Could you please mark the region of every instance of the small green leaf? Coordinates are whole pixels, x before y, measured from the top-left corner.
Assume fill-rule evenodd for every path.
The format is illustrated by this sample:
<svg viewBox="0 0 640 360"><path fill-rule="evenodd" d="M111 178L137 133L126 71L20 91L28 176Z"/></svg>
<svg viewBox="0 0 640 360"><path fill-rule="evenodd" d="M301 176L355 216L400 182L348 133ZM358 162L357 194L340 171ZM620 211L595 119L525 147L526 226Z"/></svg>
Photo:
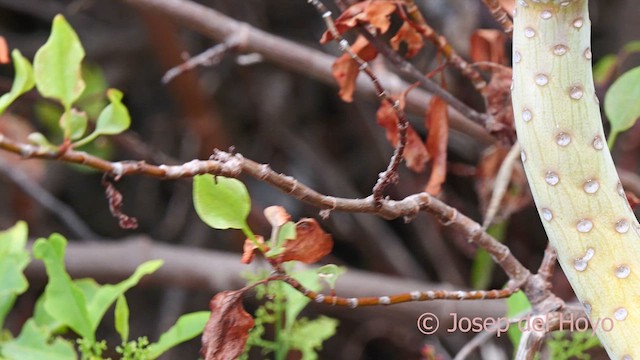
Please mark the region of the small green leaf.
<svg viewBox="0 0 640 360"><path fill-rule="evenodd" d="M95 293L94 297L87 301L88 306L87 307L89 314L89 319L92 326L92 331L96 330L104 315L110 306L116 301L118 297L138 283L143 276L153 273L162 266L163 262L162 260L152 260L139 265L134 273L127 279L117 284L113 285L109 284L100 286Z"/></svg>
<svg viewBox="0 0 640 360"><path fill-rule="evenodd" d="M2 359L11 360L76 360L77 356L71 343L61 338L57 338L51 342L49 340L49 335L46 330L40 329L36 324L34 320L30 319L25 323L19 336L15 339L5 343L2 346Z"/></svg>
<svg viewBox="0 0 640 360"><path fill-rule="evenodd" d="M219 176L215 176L208 174L194 176L193 194L194 207L201 220L211 227L217 229L247 229L246 220L250 211L250 198L247 190L243 183L236 179Z"/></svg>
<svg viewBox="0 0 640 360"><path fill-rule="evenodd" d="M296 239L297 234L296 233L296 224L293 222L289 221L280 227L276 241L277 246L281 246L288 240L292 240Z"/></svg>
<svg viewBox="0 0 640 360"><path fill-rule="evenodd" d="M91 342L95 342L95 335L92 327L85 297L80 287L73 283L64 266L64 257L66 245L66 239L62 236L58 234L52 234L47 241L41 238L36 241L33 247L33 251L34 257L44 262L49 281L45 289L45 293L44 308L49 315L58 321L68 326L79 335Z"/></svg>
<svg viewBox="0 0 640 360"><path fill-rule="evenodd" d="M26 247L28 231L26 223L21 221L8 230L0 232L0 330L6 316L11 309L18 295L24 293L28 287L28 282L23 272L30 261L30 257Z"/></svg>
<svg viewBox="0 0 640 360"><path fill-rule="evenodd" d="M624 53L631 54L640 52L640 40L634 40L636 41L632 41L624 45L622 49Z"/></svg>
<svg viewBox="0 0 640 360"><path fill-rule="evenodd" d="M116 301L115 312L115 326L116 330L121 336L122 343L126 343L128 341L129 333L129 308L126 299L125 295L120 295Z"/></svg>
<svg viewBox="0 0 640 360"><path fill-rule="evenodd" d="M74 146L79 147L85 145L101 135L116 135L128 129L131 121L129 112L125 105L121 102L123 95L118 89L109 89L107 92L107 96L111 103L105 107L100 114L97 120L95 130L90 135L74 144Z"/></svg>
<svg viewBox="0 0 640 360"><path fill-rule="evenodd" d="M67 111L83 92L85 87L81 72L81 64L85 54L84 50L76 33L62 15L56 15L53 21L51 34L48 40L36 53L34 60L35 83L42 96L59 100Z"/></svg>
<svg viewBox="0 0 640 360"><path fill-rule="evenodd" d="M529 301L523 291L518 291L510 296L506 301L507 305L507 311L506 316L510 318L517 316L527 311L531 310L531 306ZM507 333L512 344L514 348L518 347L522 333L519 327L512 324L508 329Z"/></svg>
<svg viewBox="0 0 640 360"><path fill-rule="evenodd" d="M43 293L36 302L34 310L33 318L39 328L43 329L47 331L51 334L59 333L63 333L67 331L68 327L64 324L53 317L47 312L44 306L46 299L46 294Z"/></svg>
<svg viewBox="0 0 640 360"><path fill-rule="evenodd" d="M27 137L27 140L31 143L45 148L49 148L53 149L57 147L56 146L50 143L48 139L41 133L37 132L32 132L34 133L30 133Z"/></svg>
<svg viewBox="0 0 640 360"><path fill-rule="evenodd" d="M205 311L201 311L182 315L172 327L160 336L158 342L149 345L149 359L155 359L171 348L181 343L189 340L197 336L202 333L206 324L210 317L210 312Z"/></svg>
<svg viewBox="0 0 640 360"><path fill-rule="evenodd" d="M605 96L604 109L608 119L611 124L611 132L609 136L609 147L612 147L618 134L632 127L640 115L640 66L626 72L611 85Z"/></svg>
<svg viewBox="0 0 640 360"><path fill-rule="evenodd" d="M83 136L86 130L88 121L86 113L78 110L74 108L69 109L71 110L65 112L60 119L60 126L63 130L65 138L68 138L72 140L75 140Z"/></svg>
<svg viewBox="0 0 640 360"><path fill-rule="evenodd" d="M14 81L10 92L5 94L0 97L0 115L4 112L10 104L22 94L30 90L34 87L34 78L32 66L28 60L24 57L22 55L19 50L15 49L12 52L12 58L14 63L15 75Z"/></svg>
<svg viewBox="0 0 640 360"><path fill-rule="evenodd" d="M593 68L593 72L594 80L596 84L604 84L612 77L618 62L618 56L614 54L608 54L604 56L598 61L594 64Z"/></svg>
<svg viewBox="0 0 640 360"><path fill-rule="evenodd" d="M107 99L105 95L108 88L107 82L102 70L97 64L83 64L82 72L86 87L84 91L76 103L79 108L86 112L89 118L94 120L97 119L101 112L108 104Z"/></svg>
<svg viewBox="0 0 640 360"><path fill-rule="evenodd" d="M307 297L289 285L282 286L282 287L286 300L285 319L286 321L285 325L287 329L294 325L299 314L310 301ZM317 275L316 269L310 269L298 272L297 272L290 275L305 287L313 291L318 291L322 288Z"/></svg>
<svg viewBox="0 0 640 360"><path fill-rule="evenodd" d="M339 324L338 320L324 316L320 316L313 320L303 319L299 320L290 331L287 340L290 344L291 348L299 350L302 354L302 360L314 360L318 358L318 353L322 348L322 343L334 335Z"/></svg>
<svg viewBox="0 0 640 360"><path fill-rule="evenodd" d="M340 275L344 274L346 271L345 267L338 266L334 264L328 264L323 266L322 266L316 270L319 277L323 280L329 285L330 289L334 289L337 281Z"/></svg>

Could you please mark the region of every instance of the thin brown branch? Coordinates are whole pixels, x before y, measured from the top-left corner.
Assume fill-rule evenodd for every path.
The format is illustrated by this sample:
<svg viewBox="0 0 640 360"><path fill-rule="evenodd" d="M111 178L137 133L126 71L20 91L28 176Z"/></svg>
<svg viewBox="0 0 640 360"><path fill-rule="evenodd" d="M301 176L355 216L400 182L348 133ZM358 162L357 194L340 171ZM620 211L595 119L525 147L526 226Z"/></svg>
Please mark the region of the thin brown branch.
<svg viewBox="0 0 640 360"><path fill-rule="evenodd" d="M506 34L512 34L513 30L513 23L511 19L505 10L500 4L498 0L481 0L489 10L498 23L500 23L504 30Z"/></svg>
<svg viewBox="0 0 640 360"><path fill-rule="evenodd" d="M216 150L209 160L193 160L181 165L152 165L142 161L130 161L110 162L84 152L68 149L62 152L17 142L0 134L0 148L21 155L26 158L56 159L64 162L81 164L111 175L117 180L123 176L138 174L164 179L175 179L192 177L196 175L208 173L230 177L238 177L243 173L271 185L295 198L323 209L374 214L390 220L401 217L407 219L413 218L416 213L423 210L432 214L442 223L465 235L468 239L486 250L508 275L513 283L513 287L518 287L529 278L530 273L513 255L508 248L486 233L478 223L427 193L417 193L398 201L383 199L378 207L372 196L362 199L354 199L340 198L321 194L288 176L274 172L267 164L259 164L240 155Z"/></svg>
<svg viewBox="0 0 640 360"><path fill-rule="evenodd" d="M439 53L441 53L447 61L460 71L460 73L470 80L476 90L481 91L487 86L487 83L480 73L458 54L444 36L436 32L426 21L413 0L404 0L406 8L407 22L425 38L432 42L436 47Z"/></svg>
<svg viewBox="0 0 640 360"><path fill-rule="evenodd" d="M393 110L397 118L398 139L396 147L385 172L380 173L377 181L372 190L373 198L376 205L379 205L383 197L384 190L390 185L398 182L399 178L398 169L402 161L407 139L407 131L409 124L399 101L392 98L382 84L367 62L360 58L354 50L349 45L348 41L342 37L335 24L332 18L332 13L318 0L308 0L317 10L324 20L327 28L332 35L338 42L342 51L348 54L359 66L359 70L365 73L370 79L374 86L377 95L381 102L387 103Z"/></svg>
<svg viewBox="0 0 640 360"><path fill-rule="evenodd" d="M246 29L247 33L246 41L238 51L255 52L263 55L266 60L282 67L317 79L331 85L337 86L331 72L331 65L336 58L319 51L273 35L226 16L215 10L188 0L121 0L126 3L144 10L164 15L181 24L193 30L220 42L226 41L229 37ZM494 139L484 128L476 123L483 123L481 114L473 111L468 114L460 111L469 107L458 101L451 112L450 123L452 128L466 134L485 145L493 143ZM416 88L407 96L407 110L423 115L430 98L429 94ZM388 82L384 74L379 74L391 93L400 93L410 85L403 81L394 81L395 76L389 76ZM375 96L375 89L369 80L360 77L357 81L357 93ZM428 91L439 87L435 84L429 84L428 87L423 84ZM441 88L437 95L446 99L452 98L443 95Z"/></svg>

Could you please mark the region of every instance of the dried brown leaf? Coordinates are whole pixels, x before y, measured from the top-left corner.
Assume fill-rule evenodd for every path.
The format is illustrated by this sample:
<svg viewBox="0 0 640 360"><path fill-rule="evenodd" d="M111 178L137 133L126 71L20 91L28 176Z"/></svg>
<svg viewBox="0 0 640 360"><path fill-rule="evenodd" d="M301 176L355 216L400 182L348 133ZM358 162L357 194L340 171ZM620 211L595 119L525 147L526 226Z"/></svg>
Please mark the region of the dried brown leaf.
<svg viewBox="0 0 640 360"><path fill-rule="evenodd" d="M471 37L470 56L473 62L491 62L504 65L507 64L507 59L505 55L505 48L506 36L503 31L492 29L479 29L474 32Z"/></svg>
<svg viewBox="0 0 640 360"><path fill-rule="evenodd" d="M431 157L423 141L413 127L409 124L406 134L407 138L406 144L403 156L408 168L415 172L419 173L423 171L426 163ZM389 142L396 148L399 140L398 119L396 112L388 102L382 102L376 114L378 124L384 128L386 132L386 136ZM410 87L399 96L400 108L404 108L406 95L411 89L415 88L415 85Z"/></svg>
<svg viewBox="0 0 640 360"><path fill-rule="evenodd" d="M355 27L360 24L369 24L376 28L379 33L383 34L387 32L390 26L390 21L389 16L396 10L396 6L393 2L373 1L365 1L354 4L344 11L334 22L337 30L341 34ZM320 43L325 43L334 40L334 36L327 30L321 38Z"/></svg>
<svg viewBox="0 0 640 360"><path fill-rule="evenodd" d="M488 130L500 137L508 139L512 143L515 139L515 131L510 89L512 78L512 69L504 66L491 67L492 71L491 79L488 85L483 89L482 94L485 100L485 105L488 113L491 117L491 121L487 125Z"/></svg>
<svg viewBox="0 0 640 360"><path fill-rule="evenodd" d="M433 96L426 114L426 126L429 131L426 146L427 150L432 157L432 168L430 177L425 191L432 195L436 195L440 193L442 185L446 179L447 165L447 155L448 133L449 126L448 121L448 108L446 102L439 97Z"/></svg>
<svg viewBox="0 0 640 360"><path fill-rule="evenodd" d="M0 36L0 64L5 64L10 63L9 48L5 38L2 36Z"/></svg>
<svg viewBox="0 0 640 360"><path fill-rule="evenodd" d="M255 255L258 251L259 247L250 239L246 239L243 246L243 252L241 262L245 264L250 264L255 257ZM265 250L268 250L268 248L265 244L263 236L255 235L256 239L259 244L264 245Z"/></svg>
<svg viewBox="0 0 640 360"><path fill-rule="evenodd" d="M283 206L270 206L265 209L263 213L272 227L279 227L283 225L291 220L291 215L287 213Z"/></svg>
<svg viewBox="0 0 640 360"><path fill-rule="evenodd" d="M300 261L309 264L317 262L323 257L331 252L333 245L333 241L331 235L325 233L315 219L309 218L304 218L296 223L296 239L292 240L288 240L285 244L285 251L278 260L282 262L294 260Z"/></svg>
<svg viewBox="0 0 640 360"><path fill-rule="evenodd" d="M515 8L515 0L500 0L498 1L503 9L509 14L513 14L513 12Z"/></svg>
<svg viewBox="0 0 640 360"><path fill-rule="evenodd" d="M358 63L347 54L344 54L336 59L332 67L332 73L338 84L339 88L339 95L342 100L346 102L350 102L353 101L353 96L356 86L356 80L360 71ZM373 59L377 56L377 50L370 44L366 38L359 36L352 46L353 51L364 61L369 61Z"/></svg>
<svg viewBox="0 0 640 360"><path fill-rule="evenodd" d="M390 43L394 50L398 51L402 42L407 43L407 49L405 57L410 58L416 55L422 48L424 44L422 36L407 22L404 22L396 34L391 38Z"/></svg>
<svg viewBox="0 0 640 360"><path fill-rule="evenodd" d="M249 330L254 326L254 320L244 309L242 303L243 290L236 291L224 291L216 294L210 302L211 315L205 327L202 337L202 345L200 353L204 360L221 360L236 359L243 351L249 334Z"/></svg>

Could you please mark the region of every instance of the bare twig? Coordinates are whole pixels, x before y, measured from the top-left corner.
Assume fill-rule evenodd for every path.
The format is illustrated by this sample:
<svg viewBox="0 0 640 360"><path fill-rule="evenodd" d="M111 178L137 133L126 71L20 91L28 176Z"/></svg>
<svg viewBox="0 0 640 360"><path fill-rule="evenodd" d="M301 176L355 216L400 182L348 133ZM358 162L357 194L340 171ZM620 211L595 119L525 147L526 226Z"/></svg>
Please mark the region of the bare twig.
<svg viewBox="0 0 640 360"><path fill-rule="evenodd" d="M513 30L513 23L507 13L504 9L500 4L498 0L481 0L489 10L498 23L500 23L504 30L506 34L512 34Z"/></svg>
<svg viewBox="0 0 640 360"><path fill-rule="evenodd" d="M520 145L516 142L509 151L500 167L495 179L494 187L489 204L487 208L483 223L483 229L486 229L492 222L499 209L500 205L510 183L514 165L520 153Z"/></svg>
<svg viewBox="0 0 640 360"><path fill-rule="evenodd" d="M65 162L82 164L112 175L117 180L125 175L140 174L163 179L179 179L207 173L231 177L238 177L244 173L277 188L293 197L323 209L375 214L386 219L402 217L411 218L419 211L425 210L433 215L445 225L450 226L487 251L509 276L515 287L519 287L530 276L530 272L513 256L508 248L482 230L479 224L439 200L424 192L411 195L399 201L382 199L379 206L373 200L372 196L362 199L349 199L323 195L300 183L296 179L272 171L267 164L260 164L245 158L239 154L231 154L217 150L210 160L193 160L185 164L172 166L164 165L155 166L142 162L125 161L117 162L110 162L83 152L69 149L62 153L57 151L15 141L0 134L0 148L21 155L26 158L56 159Z"/></svg>
<svg viewBox="0 0 640 360"><path fill-rule="evenodd" d="M359 66L359 70L365 73L369 77L375 88L377 95L381 102L387 103L393 110L397 118L398 138L396 147L386 170L380 174L377 181L372 190L374 202L378 207L382 199L384 190L390 185L398 182L398 170L399 166L402 161L407 138L407 129L409 125L404 112L400 105L399 100L392 99L388 92L382 85L380 81L367 62L360 58L349 45L348 41L344 39L336 27L332 17L332 13L318 0L306 0L318 10L324 20L329 31L338 42L342 51L348 54Z"/></svg>
<svg viewBox="0 0 640 360"><path fill-rule="evenodd" d="M183 63L168 70L162 78L162 83L167 84L174 78L185 72L193 69L198 66L210 66L216 64L221 61L225 54L233 50L238 47L240 43L239 38L235 37L231 37L228 41L218 44L195 56L190 58Z"/></svg>
<svg viewBox="0 0 640 360"><path fill-rule="evenodd" d="M480 91L487 86L487 82L478 71L474 68L455 51L444 36L437 33L426 21L413 0L404 0L406 8L407 22L425 38L431 41L450 64L451 64L472 82L476 90Z"/></svg>
<svg viewBox="0 0 640 360"><path fill-rule="evenodd" d="M335 58L316 50L273 35L226 16L215 10L188 0L121 0L124 2L143 9L162 14L181 24L217 41L224 41L234 34L240 32L242 27L246 25L248 32L246 43L237 51L255 52L263 55L266 60L288 69L311 77L335 86L335 81L331 73L331 66ZM475 112L470 113L476 117L468 117L458 110L469 108L458 101L456 106L451 105L457 110L451 112L450 123L451 127L466 134L486 145L493 143L494 139L484 128L476 123L483 123L481 115ZM407 96L407 111L412 111L423 114L429 101L429 95L423 91L416 89ZM375 95L375 89L369 80L362 78L357 80L357 91L361 94L368 94ZM403 81L386 81L383 75L381 80L388 84L388 88L391 93L400 93L410 85ZM446 97L442 95L441 88L437 94L448 102L453 96ZM435 84L428 84L432 89L439 87ZM418 71L419 77L423 75Z"/></svg>

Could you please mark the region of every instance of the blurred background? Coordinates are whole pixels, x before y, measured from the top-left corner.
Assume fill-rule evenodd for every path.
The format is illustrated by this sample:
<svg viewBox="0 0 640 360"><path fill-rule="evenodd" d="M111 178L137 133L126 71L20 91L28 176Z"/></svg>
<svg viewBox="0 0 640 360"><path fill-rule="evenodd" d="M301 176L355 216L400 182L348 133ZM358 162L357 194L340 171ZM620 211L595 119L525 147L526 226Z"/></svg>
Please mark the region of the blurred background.
<svg viewBox="0 0 640 360"><path fill-rule="evenodd" d="M48 37L53 16L62 12L77 32L87 52L85 73L125 93L124 101L132 115L132 129L125 134L98 141L90 151L111 160L142 160L152 163L176 164L209 157L214 148L233 151L296 179L319 192L340 197L361 198L369 195L378 175L386 167L393 150L376 121L377 99L358 91L352 103L341 102L333 79L299 70L294 64L275 64L257 53L231 51L215 64L185 72L165 85L160 79L171 68L219 43L186 27L179 21L120 1L0 0L0 32L11 49L18 48L29 60ZM166 245L176 249L211 255L211 263L200 264L217 280L208 282L185 273L146 282L128 294L132 315L132 335L156 338L184 312L208 309L208 300L218 291L242 287L239 269L250 270L260 265L242 266L239 262L244 236L238 231L215 231L200 221L192 207L191 180L167 181L141 176L127 176L115 184L124 196L124 212L139 219L137 230L122 230L109 212L100 173L51 161L23 160L14 155L0 152L0 229L8 228L21 219L28 222L32 239L59 231L87 253L103 244L127 244L138 239L149 246ZM401 219L389 221L370 215L333 212L328 219L320 219L319 210L251 178L242 177L252 197L251 227L265 236L271 231L261 211L269 205L282 205L294 218L315 217L335 241L334 252L323 260L363 271L360 275L376 286L357 290L360 296L415 290L403 285L428 286L444 289L501 288L508 278L498 269L477 262L477 248L462 236L442 226L431 216L422 212L408 224ZM443 358L454 355L474 334L459 333L424 336L414 326L419 314L436 306L438 312L465 311L498 317L506 308L502 300L475 304L448 302L358 310L311 306L304 315L326 314L340 319L339 333L324 344L321 359L424 359L424 345L432 345ZM510 144L485 132L483 136L461 128L451 130L448 148L448 175L440 199L481 223L497 170ZM320 45L318 41L326 27L313 7L301 0L212 0L199 3L278 37L332 56L341 55L335 44ZM539 266L547 241L521 175L512 181L512 189L494 229L520 261L534 271ZM468 59L471 35L480 28L500 29L480 0L416 0L429 24L444 35L460 54ZM607 54L617 54L625 44L640 39L640 9L634 0L591 0L594 64ZM0 132L18 140L37 130L55 139L56 108L33 91L22 96L0 119ZM633 190L638 163L638 126L619 137L614 153L618 166L627 172L626 188ZM40 269L30 271L31 290L20 298L7 325L15 334L30 312L46 281ZM449 92L479 111L484 111L483 100L467 80L451 68L445 70ZM103 258L105 269L91 273L91 260L76 259L77 276L96 276L102 281L116 281L126 274L120 258ZM413 173L402 165L400 183L386 191L391 198L400 198L424 190L429 173ZM508 338L493 339L469 358L510 358L512 350ZM433 46L428 43L412 62L425 74L439 66ZM600 99L615 75L639 64L640 56L630 55L599 84ZM168 353L164 359L197 359L199 338ZM574 297L560 270L555 273L554 292L568 301ZM0 92L6 93L12 85L12 65L0 66ZM426 137L422 111L411 111L409 116L420 136ZM376 71L385 74L395 70L380 57L373 63ZM107 322L99 332L116 344L118 336ZM256 299L246 299L248 311L256 307ZM228 265L237 257L237 267ZM504 52L511 53L508 40ZM332 2L326 4L339 14Z"/></svg>

